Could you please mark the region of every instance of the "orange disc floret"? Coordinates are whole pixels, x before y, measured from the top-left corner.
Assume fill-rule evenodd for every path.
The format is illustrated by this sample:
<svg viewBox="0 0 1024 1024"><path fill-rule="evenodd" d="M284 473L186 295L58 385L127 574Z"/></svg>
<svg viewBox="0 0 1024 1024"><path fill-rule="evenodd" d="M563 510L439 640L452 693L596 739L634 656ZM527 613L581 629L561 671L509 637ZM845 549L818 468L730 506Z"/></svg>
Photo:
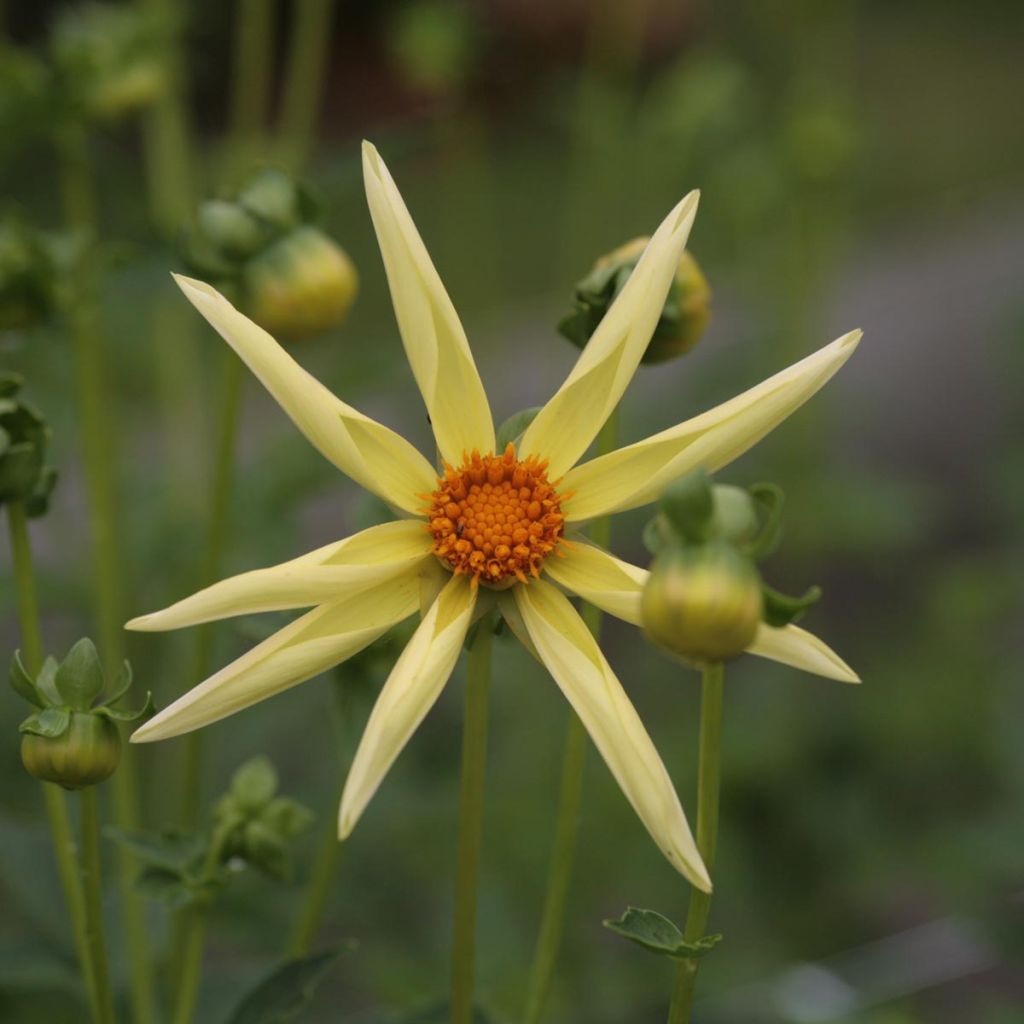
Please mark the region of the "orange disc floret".
<svg viewBox="0 0 1024 1024"><path fill-rule="evenodd" d="M513 445L509 444L502 455L464 454L460 469L447 464L427 507L428 527L435 538L434 553L449 565L455 573L467 573L479 581L495 584L514 576L523 583L539 575L541 563L563 541L564 519L561 509L561 497L546 477L547 462L532 456L520 462Z"/></svg>

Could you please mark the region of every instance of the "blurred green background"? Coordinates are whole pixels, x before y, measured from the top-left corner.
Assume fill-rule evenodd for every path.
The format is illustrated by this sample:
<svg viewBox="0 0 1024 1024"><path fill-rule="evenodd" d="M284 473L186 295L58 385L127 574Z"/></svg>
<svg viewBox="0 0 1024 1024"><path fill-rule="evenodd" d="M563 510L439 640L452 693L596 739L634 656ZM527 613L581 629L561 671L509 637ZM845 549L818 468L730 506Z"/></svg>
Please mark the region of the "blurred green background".
<svg viewBox="0 0 1024 1024"><path fill-rule="evenodd" d="M360 180L359 139L371 138L387 161L467 328L498 419L548 398L577 355L554 331L576 281L600 253L653 228L683 193L699 186L703 202L690 243L714 287L714 319L701 345L682 361L641 369L622 407L622 436L631 441L709 407L858 325L866 334L857 356L816 399L720 477L734 483L773 479L787 492L786 539L765 573L780 588L822 583L826 597L806 621L862 674L856 689L744 658L728 673L720 856L712 923L726 938L702 970L698 1019L713 1024L835 1021L850 1024L1007 1024L1024 1021L1022 636L1024 457L1024 136L1020 129L1022 5L1009 2L777 2L509 0L334 3L322 97L307 176L323 200L326 225L358 264L363 290L346 325L292 352L338 395L428 449L428 426L400 345ZM121 549L132 614L157 608L192 590L200 559L221 343L180 298L167 273L179 267L171 224L158 231L144 181L144 124L133 119L93 134L109 268L103 278L105 341L116 382L114 463L123 503ZM319 944L356 940L302 1019L394 1023L444 997L448 976L462 670L393 769L344 853ZM347 757L389 664L387 651L209 728L205 796L216 797L239 762L266 751L280 770L283 790L316 810L319 824L299 845L297 879L286 888L244 875L213 914L197 1021L217 1023L277 959L322 827L333 820ZM496 646L478 958L480 1002L496 1022L519 1019L551 843L566 705L544 672L507 637ZM687 889L657 853L598 757L591 755L564 953L546 1019L571 1024L635 1024L662 1019L671 968L601 928L630 902L682 919ZM34 783L20 769L16 724L23 712L8 693L0 704L0 1019L58 1024L85 1019ZM312 450L257 384L248 379L227 562L237 572L291 557L372 522L378 511ZM61 653L90 623L88 529L68 340L55 325L0 337L0 366L24 374L27 394L50 416L59 482L50 514L34 526L48 649ZM234 41L247 4L183 3L187 110L198 169L194 198L214 193L225 176ZM605 647L690 807L694 806L698 683L617 622L606 622ZM33 139L0 151L2 204L46 228L61 226L53 152ZM189 635L129 636L136 678L164 704L193 684ZM296 1L272 5L268 125L237 145L253 163L281 158L275 131ZM141 751L147 825L172 819L179 740ZM4 3L7 41L38 48L63 4ZM19 644L7 550L0 551L0 654ZM266 620L239 621L216 632L218 665L266 633ZM615 520L614 551L643 565L643 510ZM171 345L154 346L157 317L175 317ZM152 905L152 935L166 942L168 914Z"/></svg>

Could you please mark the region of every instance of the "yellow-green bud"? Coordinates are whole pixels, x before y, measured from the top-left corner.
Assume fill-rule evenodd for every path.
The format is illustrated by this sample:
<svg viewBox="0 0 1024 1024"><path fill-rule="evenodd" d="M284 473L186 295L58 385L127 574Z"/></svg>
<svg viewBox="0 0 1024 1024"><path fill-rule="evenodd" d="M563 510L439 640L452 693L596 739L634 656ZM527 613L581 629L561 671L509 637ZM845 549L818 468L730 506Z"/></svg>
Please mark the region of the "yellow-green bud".
<svg viewBox="0 0 1024 1024"><path fill-rule="evenodd" d="M697 662L725 661L738 656L752 643L762 618L763 604L761 580L753 563L730 545L723 542L711 542L702 546L671 547L662 551L655 560L641 599L641 614L644 631L652 641L676 654Z"/></svg>
<svg viewBox="0 0 1024 1024"><path fill-rule="evenodd" d="M107 718L88 712L71 711L66 731L54 737L30 733L23 734L21 744L22 762L29 774L38 779L55 783L70 791L102 782L113 774L120 760L121 741L117 726Z"/></svg>
<svg viewBox="0 0 1024 1024"><path fill-rule="evenodd" d="M112 120L149 106L162 95L167 86L165 62L160 51L165 41L165 29L158 20L146 12L123 5L97 3L67 10L56 24L52 38L52 53L67 95L86 115L102 120Z"/></svg>
<svg viewBox="0 0 1024 1024"><path fill-rule="evenodd" d="M246 264L243 274L243 287L248 315L270 333L285 339L298 340L321 333L341 324L349 312L358 290L358 274L346 252L316 227L305 226L297 228L280 238Z"/></svg>
<svg viewBox="0 0 1024 1024"><path fill-rule="evenodd" d="M662 311L642 360L646 364L662 362L689 352L699 341L710 320L711 289L695 258L689 251L684 251L682 255ZM589 274L577 283L575 290L574 310L559 323L558 330L580 348L585 345L634 269L649 241L649 237L638 237L599 258Z"/></svg>

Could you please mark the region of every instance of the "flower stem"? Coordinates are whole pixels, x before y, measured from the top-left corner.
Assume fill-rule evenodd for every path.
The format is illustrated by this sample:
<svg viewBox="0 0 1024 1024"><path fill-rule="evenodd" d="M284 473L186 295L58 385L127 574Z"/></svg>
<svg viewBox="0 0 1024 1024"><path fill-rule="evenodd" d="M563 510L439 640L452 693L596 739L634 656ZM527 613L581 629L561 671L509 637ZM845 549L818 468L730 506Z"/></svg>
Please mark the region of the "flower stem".
<svg viewBox="0 0 1024 1024"><path fill-rule="evenodd" d="M177 977L176 994L172 1024L188 1024L192 1021L200 982L205 941L208 909L205 905L197 905L188 909L185 913L181 950L181 971Z"/></svg>
<svg viewBox="0 0 1024 1024"><path fill-rule="evenodd" d="M118 507L113 469L116 457L109 417L112 407L106 385L96 270L96 253L90 252L79 259L71 285L67 313L74 348L78 411L81 431L92 540L92 577L100 651L109 674L116 675L124 659L122 625L124 621ZM117 869L123 921L130 964L133 1017L136 1024L150 1024L155 1018L153 981L149 961L147 932L141 900L134 888L135 861L130 851L122 848L117 855ZM65 220L69 229L83 238L86 245L96 246L98 221L94 174L85 131L73 125L60 138L60 171ZM133 749L126 748L112 782L116 824L126 830L139 826L137 779Z"/></svg>
<svg viewBox="0 0 1024 1024"><path fill-rule="evenodd" d="M576 850L587 750L586 733L577 715L570 708L566 726L556 827L540 927L528 984L524 1017L525 1024L537 1024L541 1019L559 956ZM598 435L597 451L599 455L613 451L617 442L619 413L616 407ZM590 532L591 540L607 548L611 535L611 518L605 515L593 522ZM600 639L602 611L589 603L583 608L582 615L595 637Z"/></svg>
<svg viewBox="0 0 1024 1024"><path fill-rule="evenodd" d="M81 789L81 853L82 879L85 896L86 937L95 991L94 1017L97 1024L113 1024L116 1018L108 967L102 915L100 839L97 793L94 785Z"/></svg>
<svg viewBox="0 0 1024 1024"><path fill-rule="evenodd" d="M266 116L270 98L270 72L273 54L273 37L275 6L274 0L237 0L233 32L235 41L230 119L231 129L228 145L226 175L230 181L243 174L256 151L265 131Z"/></svg>
<svg viewBox="0 0 1024 1024"><path fill-rule="evenodd" d="M287 61L279 130L282 160L289 168L296 169L306 164L311 151L318 118L330 33L330 21L334 4L333 0L294 0L290 43Z"/></svg>
<svg viewBox="0 0 1024 1024"><path fill-rule="evenodd" d="M721 762L721 743L724 683L724 666L720 663L710 663L703 668L699 750L697 842L702 859L709 872L713 873L717 843ZM668 1024L688 1024L690 1017L700 960L693 958L678 961ZM693 888L684 933L687 942L696 942L704 936L710 912L711 895Z"/></svg>
<svg viewBox="0 0 1024 1024"><path fill-rule="evenodd" d="M213 469L208 512L205 550L201 573L200 586L205 587L215 582L222 568L234 476L235 456L244 381L243 363L229 346L224 346L222 377L218 410L217 444ZM181 787L181 817L185 828L193 828L197 820L201 799L202 749L202 731L195 731L185 736L184 757ZM198 684L209 674L212 660L214 628L212 623L201 625L197 631L192 674L191 678Z"/></svg>
<svg viewBox="0 0 1024 1024"><path fill-rule="evenodd" d="M493 631L490 616L486 616L477 625L477 631L468 655L461 765L456 883L452 962L451 1024L472 1024L473 1008L477 896L483 821L491 650Z"/></svg>
<svg viewBox="0 0 1024 1024"><path fill-rule="evenodd" d="M59 879L69 914L76 951L89 1000L95 1011L95 1001L85 928L85 901L77 865L77 850L65 794L57 785L49 783L41 783ZM30 542L24 505L19 501L7 505L8 523L17 602L25 667L34 679L43 663L43 649Z"/></svg>

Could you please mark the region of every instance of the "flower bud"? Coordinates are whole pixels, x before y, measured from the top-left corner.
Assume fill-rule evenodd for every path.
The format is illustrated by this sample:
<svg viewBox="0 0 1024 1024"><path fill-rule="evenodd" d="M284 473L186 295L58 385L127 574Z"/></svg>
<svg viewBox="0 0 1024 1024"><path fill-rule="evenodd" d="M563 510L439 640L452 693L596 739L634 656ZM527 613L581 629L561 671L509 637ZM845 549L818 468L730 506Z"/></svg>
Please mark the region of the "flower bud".
<svg viewBox="0 0 1024 1024"><path fill-rule="evenodd" d="M251 260L246 266L243 277L246 310L253 319L272 334L291 340L298 340L316 335L339 325L346 317L358 291L358 277L354 265L345 252L316 227L304 226L291 231Z"/></svg>
<svg viewBox="0 0 1024 1024"><path fill-rule="evenodd" d="M0 226L0 331L25 329L41 322L47 317L55 302L56 270L50 249L42 235L16 219L6 219Z"/></svg>
<svg viewBox="0 0 1024 1024"><path fill-rule="evenodd" d="M55 737L30 733L23 734L21 745L22 762L29 774L40 780L56 783L66 789L74 790L102 782L113 774L120 760L121 741L117 726L109 719L86 712L71 712L66 730Z"/></svg>
<svg viewBox="0 0 1024 1024"><path fill-rule="evenodd" d="M714 541L704 545L666 548L655 559L641 599L641 612L644 631L651 640L674 653L698 662L724 661L738 656L752 643L762 618L763 601L760 577L752 562L726 543Z"/></svg>
<svg viewBox="0 0 1024 1024"><path fill-rule="evenodd" d="M94 4L67 10L56 24L51 41L53 57L67 95L87 116L106 121L113 120L149 106L161 96L167 87L166 65L161 53L165 32L156 18L129 5Z"/></svg>
<svg viewBox="0 0 1024 1024"><path fill-rule="evenodd" d="M689 251L684 251L682 255L659 318L642 361L649 364L661 362L685 354L697 344L710 319L711 289L696 260ZM586 344L633 271L649 241L648 237L639 237L619 247L597 260L589 274L578 282L575 289L574 310L559 323L558 329L566 338L581 348Z"/></svg>
<svg viewBox="0 0 1024 1024"><path fill-rule="evenodd" d="M16 376L0 374L0 504L22 502L30 518L45 513L56 478L56 471L46 464L46 452L50 434L48 426L35 409L17 397L22 382Z"/></svg>

